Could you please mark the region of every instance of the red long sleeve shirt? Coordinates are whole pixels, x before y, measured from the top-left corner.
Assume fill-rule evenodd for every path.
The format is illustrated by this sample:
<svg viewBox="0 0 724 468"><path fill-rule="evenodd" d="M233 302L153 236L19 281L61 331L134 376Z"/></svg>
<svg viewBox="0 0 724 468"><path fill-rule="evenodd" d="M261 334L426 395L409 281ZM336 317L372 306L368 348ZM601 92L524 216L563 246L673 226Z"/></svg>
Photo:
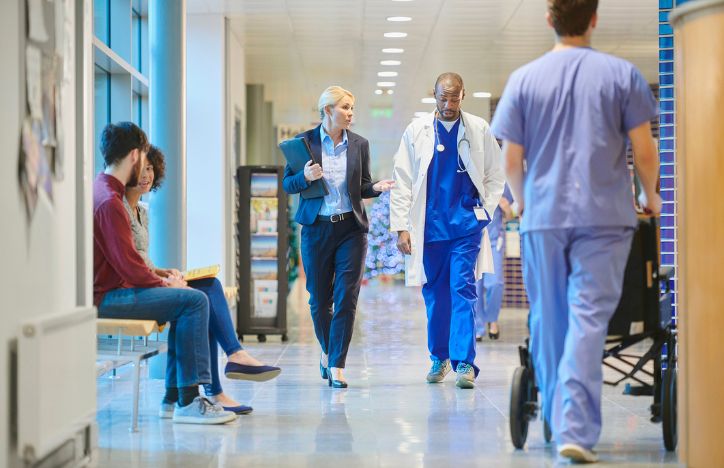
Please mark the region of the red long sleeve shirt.
<svg viewBox="0 0 724 468"><path fill-rule="evenodd" d="M134 247L129 218L122 201L125 191L124 184L113 176L101 172L94 182L94 196L94 305L98 306L107 292L115 289L126 288L147 288L164 286L163 281L149 269Z"/></svg>

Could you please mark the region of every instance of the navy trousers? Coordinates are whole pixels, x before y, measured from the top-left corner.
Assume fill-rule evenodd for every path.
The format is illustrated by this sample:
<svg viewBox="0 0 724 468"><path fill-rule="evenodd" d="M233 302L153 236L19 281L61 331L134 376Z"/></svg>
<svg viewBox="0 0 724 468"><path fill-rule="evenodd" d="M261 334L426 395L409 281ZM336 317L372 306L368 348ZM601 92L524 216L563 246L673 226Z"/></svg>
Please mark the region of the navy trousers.
<svg viewBox="0 0 724 468"><path fill-rule="evenodd" d="M329 367L344 368L348 349L352 334L359 292L362 278L367 247L367 236L354 219L350 218L334 223L317 220L314 224L302 226L301 249L303 264L307 278L306 288L310 295L309 303L316 336L322 349L328 356Z"/></svg>

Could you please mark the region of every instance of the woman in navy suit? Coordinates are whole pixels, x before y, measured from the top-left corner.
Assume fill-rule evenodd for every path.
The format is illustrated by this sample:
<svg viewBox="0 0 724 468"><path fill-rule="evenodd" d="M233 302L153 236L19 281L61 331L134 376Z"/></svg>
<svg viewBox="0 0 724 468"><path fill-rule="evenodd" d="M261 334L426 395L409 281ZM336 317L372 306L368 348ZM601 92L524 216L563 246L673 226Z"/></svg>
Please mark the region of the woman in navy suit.
<svg viewBox="0 0 724 468"><path fill-rule="evenodd" d="M367 247L368 222L362 199L376 197L391 188L394 182L386 179L373 184L370 174L369 144L367 140L349 130L352 120L355 100L352 93L338 86L331 86L321 93L318 104L322 124L296 137L306 138L314 157L296 174L286 165L283 183L285 191L291 194L301 193L317 180L324 184L328 192L326 196L314 198L300 198L300 204L295 219L302 225L301 244L302 259L307 278L307 289L310 295L310 307L316 335L322 349L320 364L321 375L333 388L347 388L347 383L343 375L347 353L352 333Z"/></svg>

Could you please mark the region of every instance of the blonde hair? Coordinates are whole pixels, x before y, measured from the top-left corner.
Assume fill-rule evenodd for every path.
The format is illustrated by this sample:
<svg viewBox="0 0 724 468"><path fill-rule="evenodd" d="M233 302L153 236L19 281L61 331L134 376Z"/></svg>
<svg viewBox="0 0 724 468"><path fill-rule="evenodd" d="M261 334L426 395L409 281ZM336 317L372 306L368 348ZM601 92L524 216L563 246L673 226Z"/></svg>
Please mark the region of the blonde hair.
<svg viewBox="0 0 724 468"><path fill-rule="evenodd" d="M318 109L320 113L320 118L324 118L324 108L327 106L333 106L335 105L346 96L350 97L354 103L355 97L351 92L339 86L330 86L321 93L318 102Z"/></svg>

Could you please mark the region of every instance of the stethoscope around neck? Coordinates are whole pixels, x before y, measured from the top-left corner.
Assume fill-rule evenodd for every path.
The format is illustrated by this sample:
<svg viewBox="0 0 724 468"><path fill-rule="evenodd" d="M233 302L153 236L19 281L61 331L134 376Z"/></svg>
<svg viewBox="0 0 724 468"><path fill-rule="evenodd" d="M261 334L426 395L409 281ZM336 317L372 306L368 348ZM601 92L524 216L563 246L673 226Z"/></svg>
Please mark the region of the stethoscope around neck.
<svg viewBox="0 0 724 468"><path fill-rule="evenodd" d="M467 170L460 155L461 153L461 144L465 143L469 152L471 148L470 143L466 136L466 127L462 110L460 113L460 121L463 128L463 137L457 142L457 173L465 173ZM434 122L433 122L435 138L435 148L439 154L445 151L445 147L441 142L439 138L438 127L438 112L437 109L434 113Z"/></svg>

